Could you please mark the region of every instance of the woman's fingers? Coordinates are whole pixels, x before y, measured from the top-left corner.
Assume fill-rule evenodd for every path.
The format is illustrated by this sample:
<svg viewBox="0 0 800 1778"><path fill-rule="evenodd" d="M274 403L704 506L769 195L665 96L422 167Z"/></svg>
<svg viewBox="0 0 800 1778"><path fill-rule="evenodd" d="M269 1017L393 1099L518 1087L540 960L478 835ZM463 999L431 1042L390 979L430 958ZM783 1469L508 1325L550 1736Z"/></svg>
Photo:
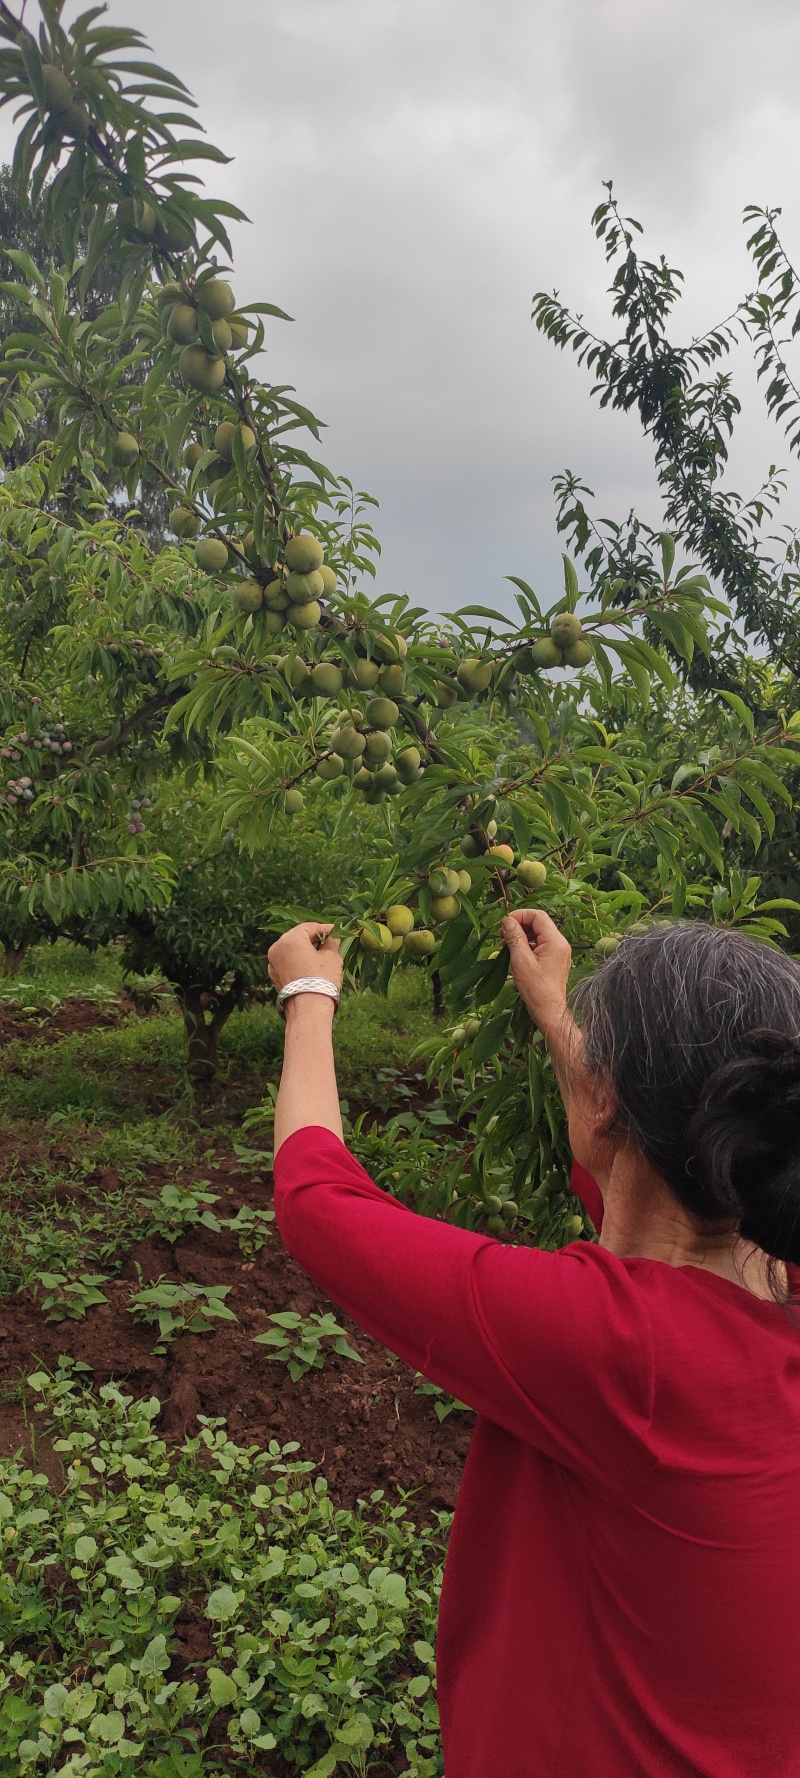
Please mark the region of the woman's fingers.
<svg viewBox="0 0 800 1778"><path fill-rule="evenodd" d="M502 922L501 933L507 942L507 933L513 943L515 935L512 929L512 925L522 929L529 942L533 942L539 948L553 942L563 945L567 944L557 925L545 911L540 909L518 909L510 912Z"/></svg>
<svg viewBox="0 0 800 1778"><path fill-rule="evenodd" d="M545 1034L561 1016L566 1006L566 989L571 957L570 947L553 920L542 909L515 910L504 918L501 927L501 936L509 951L512 978L532 1017Z"/></svg>
<svg viewBox="0 0 800 1778"><path fill-rule="evenodd" d="M341 980L341 961L339 955L339 941L332 936L333 926L331 922L308 921L299 923L280 936L270 947L268 953L268 973L275 987L280 989L290 980L306 975L323 974L339 984Z"/></svg>

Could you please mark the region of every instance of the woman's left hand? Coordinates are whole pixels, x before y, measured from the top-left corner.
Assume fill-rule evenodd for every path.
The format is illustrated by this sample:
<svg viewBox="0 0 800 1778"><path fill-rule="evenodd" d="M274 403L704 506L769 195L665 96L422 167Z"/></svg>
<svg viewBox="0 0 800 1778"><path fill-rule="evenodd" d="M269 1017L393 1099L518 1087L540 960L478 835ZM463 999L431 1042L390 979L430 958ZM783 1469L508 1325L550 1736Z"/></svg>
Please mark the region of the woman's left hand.
<svg viewBox="0 0 800 1778"><path fill-rule="evenodd" d="M292 927L271 945L268 952L268 973L273 984L278 991L292 981L302 977L319 976L331 981L336 987L341 987L343 967L339 951L339 941L331 936L333 930L332 925L315 922L305 922Z"/></svg>

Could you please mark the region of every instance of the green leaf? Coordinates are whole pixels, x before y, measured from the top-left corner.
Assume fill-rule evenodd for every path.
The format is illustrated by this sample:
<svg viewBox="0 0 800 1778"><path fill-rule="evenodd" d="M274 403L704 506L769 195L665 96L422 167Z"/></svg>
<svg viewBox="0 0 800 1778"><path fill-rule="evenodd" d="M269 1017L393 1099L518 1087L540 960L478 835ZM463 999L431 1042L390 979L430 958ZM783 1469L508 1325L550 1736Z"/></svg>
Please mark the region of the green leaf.
<svg viewBox="0 0 800 1778"><path fill-rule="evenodd" d="M511 1017L510 1013L505 1013L483 1022L474 1042L472 1050L472 1058L475 1065L479 1066L499 1051L508 1035Z"/></svg>

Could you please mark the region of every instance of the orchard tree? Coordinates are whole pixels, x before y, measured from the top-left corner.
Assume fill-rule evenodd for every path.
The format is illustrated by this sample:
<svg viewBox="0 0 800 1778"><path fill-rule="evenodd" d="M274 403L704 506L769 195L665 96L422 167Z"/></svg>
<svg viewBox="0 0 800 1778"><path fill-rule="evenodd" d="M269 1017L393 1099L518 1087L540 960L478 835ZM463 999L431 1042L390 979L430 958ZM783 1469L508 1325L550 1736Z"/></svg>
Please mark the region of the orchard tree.
<svg viewBox="0 0 800 1778"><path fill-rule="evenodd" d="M44 394L58 418L58 438L41 459L41 513L78 470L86 501L61 548L87 560L69 586L79 605L64 611L43 587L30 649L8 646L12 814L36 836L44 791L32 771L34 698L51 710L43 685L58 645L63 692L77 699L73 762L58 756L59 855L9 848L4 868L18 900L68 929L104 882L107 907L125 922L149 870L175 881L151 850L138 792L144 730L153 774L207 771L216 790L218 831L257 856L276 843L276 822L299 814L310 781L345 812L361 800L376 811L375 874L367 892L332 882L325 911L341 922L351 980L385 989L396 966L438 968L459 1024L438 1062L442 1078L465 1068L479 1198L446 1208L511 1224L520 1212L540 1239L563 1238L563 1219L543 1185L563 1178L565 1134L543 1053L508 985L497 925L504 910L534 896L559 918L583 967L594 966L632 920L696 911L781 938L776 910L758 903L758 879L727 868L724 830L758 848L763 828L787 794L783 780L796 732L779 714L759 732L735 689L721 700L722 737L693 761L649 740L647 710L652 684L671 697L681 674L715 653L709 630L725 614L702 569L676 565L673 536L642 536L635 579L615 560L582 591L573 562L565 556L563 593L542 605L527 581L516 575L517 619L474 605L442 621L397 596L364 590L375 569L368 501L311 454L319 423L291 391L258 378L267 323L282 313L267 302L242 303L233 287L227 222L240 212L205 195L190 167L224 158L198 134L182 82L141 57L139 33L100 24L94 8L63 29L59 0L41 0L38 36L0 0L0 94L24 119L13 162L17 189L37 207L52 260L47 270L17 252L18 279L5 296L26 307L32 321L3 342L6 444ZM145 469L167 490L175 548L148 558L135 582L111 534L104 478L123 468L131 501ZM95 867L109 836L107 788L140 804L123 865ZM111 245L124 268L115 298L90 316L81 305L97 265ZM501 1151L512 1159L503 1213L488 1186ZM111 729L98 736L99 711L114 688ZM127 674L115 690L118 653Z"/></svg>
<svg viewBox="0 0 800 1778"><path fill-rule="evenodd" d="M217 1076L219 1036L233 1013L268 997L267 951L281 928L273 911L324 905L332 878L340 884L342 893L370 874L364 863L372 837L352 809L346 814L318 787L303 814L277 817L269 845L254 858L237 847L230 827L217 840L218 812L214 782L188 785L183 774L164 780L146 818L152 837L168 856L175 876L169 903L149 901L127 912L121 961L125 973L137 975L159 973L173 988L184 1018L188 1076L196 1092L205 1092ZM136 819L142 803L136 798Z"/></svg>

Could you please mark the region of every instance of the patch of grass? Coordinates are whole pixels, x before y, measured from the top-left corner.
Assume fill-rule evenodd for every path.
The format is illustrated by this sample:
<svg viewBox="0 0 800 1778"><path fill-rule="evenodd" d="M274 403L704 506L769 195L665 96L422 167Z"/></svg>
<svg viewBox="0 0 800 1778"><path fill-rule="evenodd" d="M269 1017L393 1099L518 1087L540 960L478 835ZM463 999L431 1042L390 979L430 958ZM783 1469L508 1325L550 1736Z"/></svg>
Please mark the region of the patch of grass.
<svg viewBox="0 0 800 1778"><path fill-rule="evenodd" d="M106 999L112 998L124 988L118 952L114 947L101 948L94 952L65 940L58 940L53 944L34 947L28 952L16 976L0 977L0 998L17 1000L26 1005L36 1005L55 1001L78 995Z"/></svg>
<svg viewBox="0 0 800 1778"><path fill-rule="evenodd" d="M432 1026L430 990L427 978L420 970L406 970L395 974L388 998L371 992L346 996L336 1022L335 1037L337 1075L342 1093L348 1099L370 1100L374 1095L377 1076L383 1072L401 1070L410 1066L412 1051L419 1040L430 1033Z"/></svg>
<svg viewBox="0 0 800 1778"><path fill-rule="evenodd" d="M164 1093L184 1074L183 1022L173 1013L163 1012L142 1020L134 1015L117 1026L67 1035L58 1045L44 1046L31 1039L8 1045L0 1078L0 1099L6 1117L33 1120L52 1117L53 1112L92 1123L101 1117L112 1123L139 1101L143 1116L152 1116L139 1075L148 1070Z"/></svg>

